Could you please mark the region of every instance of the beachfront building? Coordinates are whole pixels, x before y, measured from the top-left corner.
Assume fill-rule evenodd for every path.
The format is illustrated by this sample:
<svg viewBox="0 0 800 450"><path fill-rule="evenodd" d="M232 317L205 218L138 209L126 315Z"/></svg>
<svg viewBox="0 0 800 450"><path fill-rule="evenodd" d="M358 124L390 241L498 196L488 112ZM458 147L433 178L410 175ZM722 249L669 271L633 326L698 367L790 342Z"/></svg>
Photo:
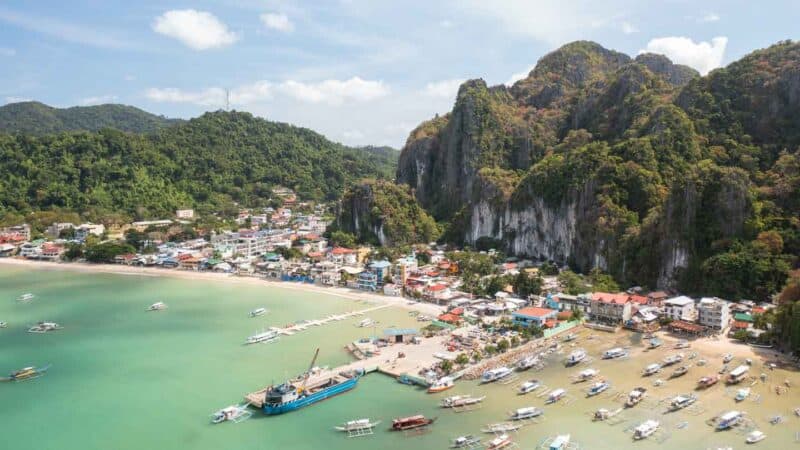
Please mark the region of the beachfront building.
<svg viewBox="0 0 800 450"><path fill-rule="evenodd" d="M411 343L415 337L419 336L419 331L415 329L388 328L383 333L384 337L388 342L393 343Z"/></svg>
<svg viewBox="0 0 800 450"><path fill-rule="evenodd" d="M647 296L647 304L650 306L661 307L664 301L668 298L668 294L663 291L656 291L650 292Z"/></svg>
<svg viewBox="0 0 800 450"><path fill-rule="evenodd" d="M392 264L385 260L371 262L368 267L371 272L374 272L377 278L377 287L382 288L385 278L390 275L391 265Z"/></svg>
<svg viewBox="0 0 800 450"><path fill-rule="evenodd" d="M356 287L361 290L373 291L377 291L379 287L378 284L378 278L375 272L367 270L369 271L364 271L358 274L357 283Z"/></svg>
<svg viewBox="0 0 800 450"><path fill-rule="evenodd" d="M716 330L723 330L729 325L731 317L729 304L727 301L717 298L701 298L697 306L697 317L700 324Z"/></svg>
<svg viewBox="0 0 800 450"><path fill-rule="evenodd" d="M60 237L62 231L76 228L73 223L65 222L54 222L47 228L46 233L52 237L56 238Z"/></svg>
<svg viewBox="0 0 800 450"><path fill-rule="evenodd" d="M105 226L102 224L85 223L75 228L75 239L82 242L86 240L89 235L93 235L98 237L102 236L105 232Z"/></svg>
<svg viewBox="0 0 800 450"><path fill-rule="evenodd" d="M605 324L617 324L626 322L630 320L632 315L632 302L629 294L620 293L620 294L597 292L592 294L589 318L591 321Z"/></svg>
<svg viewBox="0 0 800 450"><path fill-rule="evenodd" d="M527 327L536 326L543 329L548 321L555 321L558 314L558 310L538 307L525 307L512 313L513 320L515 325L519 325Z"/></svg>
<svg viewBox="0 0 800 450"><path fill-rule="evenodd" d="M238 232L227 232L216 235L211 238L211 243L215 250L225 255L232 253L231 257L238 255L248 259L268 253L270 249L270 241L268 232L264 231L242 230Z"/></svg>
<svg viewBox="0 0 800 450"><path fill-rule="evenodd" d="M691 322L695 320L696 316L695 303L693 299L685 296L681 296L664 300L664 315L673 320L678 320Z"/></svg>

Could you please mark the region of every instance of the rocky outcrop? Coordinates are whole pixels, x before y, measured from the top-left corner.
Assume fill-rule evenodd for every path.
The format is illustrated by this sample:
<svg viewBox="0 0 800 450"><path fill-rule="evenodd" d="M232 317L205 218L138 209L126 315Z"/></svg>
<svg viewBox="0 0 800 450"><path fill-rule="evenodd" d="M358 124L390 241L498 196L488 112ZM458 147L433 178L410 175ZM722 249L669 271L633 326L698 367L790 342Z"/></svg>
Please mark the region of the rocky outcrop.
<svg viewBox="0 0 800 450"><path fill-rule="evenodd" d="M666 56L652 53L644 53L639 55L635 59L636 62L645 66L649 71L660 76L666 81L674 86L679 87L684 85L693 79L700 76L699 72L687 66L672 63Z"/></svg>

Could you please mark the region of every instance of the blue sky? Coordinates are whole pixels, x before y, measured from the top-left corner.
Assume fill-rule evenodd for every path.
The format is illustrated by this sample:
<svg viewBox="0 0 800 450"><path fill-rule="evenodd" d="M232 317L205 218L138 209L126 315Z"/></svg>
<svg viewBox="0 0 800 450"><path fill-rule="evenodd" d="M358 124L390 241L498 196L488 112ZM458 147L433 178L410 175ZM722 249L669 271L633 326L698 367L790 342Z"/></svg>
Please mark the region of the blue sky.
<svg viewBox="0 0 800 450"><path fill-rule="evenodd" d="M231 107L270 119L311 127L336 141L352 144L386 144L401 147L409 131L421 121L450 109L458 86L463 79L482 78L491 84L507 83L526 74L541 56L565 43L578 39L590 39L633 56L643 50L657 51L705 72L779 40L800 38L800 1L568 0L492 0L390 1L370 0L282 1L257 0L175 1L128 0L36 1L5 0L0 5L0 103L34 99L59 107L105 103L127 103L161 115L187 118L224 107L225 89L230 90Z"/></svg>

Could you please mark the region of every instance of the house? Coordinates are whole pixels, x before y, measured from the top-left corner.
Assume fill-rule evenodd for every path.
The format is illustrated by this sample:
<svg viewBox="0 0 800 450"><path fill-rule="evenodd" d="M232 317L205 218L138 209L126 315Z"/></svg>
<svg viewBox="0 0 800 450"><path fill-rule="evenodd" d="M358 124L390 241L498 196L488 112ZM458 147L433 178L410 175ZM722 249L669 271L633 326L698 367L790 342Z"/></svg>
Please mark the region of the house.
<svg viewBox="0 0 800 450"><path fill-rule="evenodd" d="M418 330L414 329L387 328L383 334L385 339L391 343L411 343L414 337L418 336L419 334Z"/></svg>
<svg viewBox="0 0 800 450"><path fill-rule="evenodd" d="M558 311L554 309L535 307L525 307L512 313L514 324L529 327L534 325L540 328L544 328L546 323L550 320L556 320L558 313Z"/></svg>
<svg viewBox="0 0 800 450"><path fill-rule="evenodd" d="M685 296L680 296L665 300L663 304L664 306L664 315L673 320L694 321L696 317L695 304L693 299Z"/></svg>
<svg viewBox="0 0 800 450"><path fill-rule="evenodd" d="M651 306L661 307L664 301L668 298L668 294L663 291L657 291L651 292L647 295L647 304Z"/></svg>
<svg viewBox="0 0 800 450"><path fill-rule="evenodd" d="M450 299L452 295L451 291L448 285L443 283L434 283L424 287L422 291L423 298L427 299L425 300L436 302L437 304L441 301Z"/></svg>
<svg viewBox="0 0 800 450"><path fill-rule="evenodd" d="M727 328L731 319L729 303L727 301L717 298L709 298L701 298L697 306L697 319L700 324L713 329L720 330Z"/></svg>
<svg viewBox="0 0 800 450"><path fill-rule="evenodd" d="M629 294L617 294L597 292L592 294L590 306L590 312L589 317L591 321L612 324L617 324L627 322L632 316L632 302Z"/></svg>
<svg viewBox="0 0 800 450"><path fill-rule="evenodd" d="M140 221L131 223L131 227L136 230L140 232L146 231L150 227L155 227L159 228L162 227L166 227L172 224L174 222L171 220L153 220L151 221Z"/></svg>
<svg viewBox="0 0 800 450"><path fill-rule="evenodd" d="M44 242L45 241L40 239L34 241L23 243L19 248L19 256L27 258L38 258L41 251L41 247Z"/></svg>
<svg viewBox="0 0 800 450"><path fill-rule="evenodd" d="M58 260L65 251L64 245L50 242L47 242L42 245L40 249L39 258L43 259Z"/></svg>
<svg viewBox="0 0 800 450"><path fill-rule="evenodd" d="M7 257L12 255L16 249L17 247L14 245L6 243L2 243L1 245L0 243L0 257Z"/></svg>
<svg viewBox="0 0 800 450"><path fill-rule="evenodd" d="M250 259L269 253L270 247L270 236L268 232L264 231L255 231L247 229L236 232L227 232L212 236L211 243L215 250L226 256L232 256L239 255L245 258Z"/></svg>
<svg viewBox="0 0 800 450"><path fill-rule="evenodd" d="M88 236L92 235L100 237L105 233L105 226L102 224L85 223L75 228L75 239L79 241L85 241Z"/></svg>
<svg viewBox="0 0 800 450"><path fill-rule="evenodd" d="M355 250L347 248L341 247L333 247L328 253L328 259L340 265L356 265L358 261L357 254Z"/></svg>
<svg viewBox="0 0 800 450"><path fill-rule="evenodd" d="M376 274L378 285L378 287L382 287L384 283L385 278L390 274L391 265L392 264L385 260L371 262L368 267L370 271L374 272Z"/></svg>
<svg viewBox="0 0 800 450"><path fill-rule="evenodd" d="M372 271L364 271L358 274L356 287L361 290L373 291L377 291L379 287L378 284L379 281L376 273Z"/></svg>
<svg viewBox="0 0 800 450"><path fill-rule="evenodd" d="M175 214L177 219L190 220L194 218L194 210L192 209L179 209L178 211L177 209Z"/></svg>
<svg viewBox="0 0 800 450"><path fill-rule="evenodd" d="M54 222L46 230L47 234L55 238L60 237L62 231L75 228L75 226L73 223L65 222Z"/></svg>

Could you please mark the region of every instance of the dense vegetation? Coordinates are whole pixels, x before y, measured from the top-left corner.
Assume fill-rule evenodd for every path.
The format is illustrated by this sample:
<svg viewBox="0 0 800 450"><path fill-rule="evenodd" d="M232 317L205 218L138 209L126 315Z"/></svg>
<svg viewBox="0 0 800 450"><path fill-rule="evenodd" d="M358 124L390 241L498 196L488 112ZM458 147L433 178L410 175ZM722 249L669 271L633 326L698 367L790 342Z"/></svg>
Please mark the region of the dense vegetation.
<svg viewBox="0 0 800 450"><path fill-rule="evenodd" d="M256 118L245 112L214 112L148 135L126 133L110 129L93 132L67 132L39 137L24 135L0 135L0 209L0 216L22 214L40 210L78 211L87 217L97 220L120 213L139 219L170 215L178 208L195 208L202 214L235 212L239 206L264 206L274 187L280 185L294 189L302 199L331 200L340 196L346 184L364 177L391 177L395 161L387 150L360 150L337 144L310 130Z"/></svg>
<svg viewBox="0 0 800 450"><path fill-rule="evenodd" d="M152 132L182 122L175 119L170 119L152 114L131 106L115 104L107 104L95 106L75 107L62 109L56 108L37 102L22 102L3 105L0 109L0 133L18 133L37 136L68 131L98 131L105 128L111 128L129 132L141 133Z"/></svg>

